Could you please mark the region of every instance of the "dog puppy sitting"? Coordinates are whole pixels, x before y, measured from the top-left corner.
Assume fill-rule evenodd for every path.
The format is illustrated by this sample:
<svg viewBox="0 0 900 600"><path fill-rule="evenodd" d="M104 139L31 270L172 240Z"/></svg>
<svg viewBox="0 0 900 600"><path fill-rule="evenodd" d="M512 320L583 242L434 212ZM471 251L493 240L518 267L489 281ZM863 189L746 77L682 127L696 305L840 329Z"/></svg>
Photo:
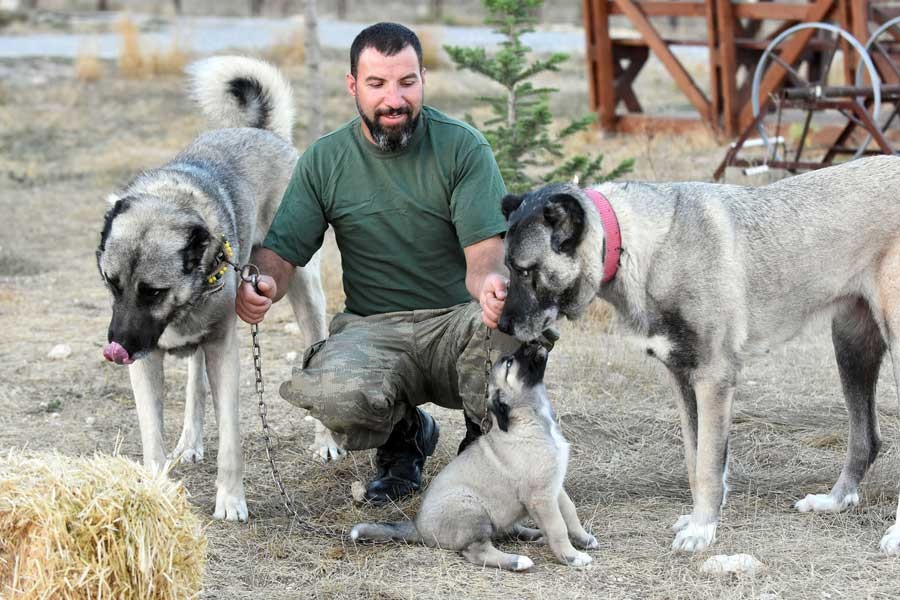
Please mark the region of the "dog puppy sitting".
<svg viewBox="0 0 900 600"><path fill-rule="evenodd" d="M425 495L415 521L356 525L351 531L351 539L402 540L457 551L472 563L515 571L528 569L534 564L527 556L505 553L493 546L492 539L515 538L530 541L545 539L560 562L573 566L587 566L592 557L574 548L595 549L598 541L581 526L574 505L563 488L569 454L569 446L556 423L543 381L548 351L537 343L528 343L498 361L491 372L489 408L492 414L493 427L470 445L434 478ZM528 515L540 529L522 527L519 522Z"/></svg>

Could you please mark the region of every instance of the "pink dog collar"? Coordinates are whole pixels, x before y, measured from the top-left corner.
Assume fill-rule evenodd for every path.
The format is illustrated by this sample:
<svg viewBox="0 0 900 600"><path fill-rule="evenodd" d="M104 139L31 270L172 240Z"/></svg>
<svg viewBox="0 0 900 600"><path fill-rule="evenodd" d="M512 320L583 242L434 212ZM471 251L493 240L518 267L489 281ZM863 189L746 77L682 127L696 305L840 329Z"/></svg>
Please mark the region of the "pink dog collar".
<svg viewBox="0 0 900 600"><path fill-rule="evenodd" d="M599 214L604 229L605 237L604 276L601 283L607 283L615 277L618 268L621 251L621 233L615 213L607 198L595 189L584 189L585 193L591 200Z"/></svg>

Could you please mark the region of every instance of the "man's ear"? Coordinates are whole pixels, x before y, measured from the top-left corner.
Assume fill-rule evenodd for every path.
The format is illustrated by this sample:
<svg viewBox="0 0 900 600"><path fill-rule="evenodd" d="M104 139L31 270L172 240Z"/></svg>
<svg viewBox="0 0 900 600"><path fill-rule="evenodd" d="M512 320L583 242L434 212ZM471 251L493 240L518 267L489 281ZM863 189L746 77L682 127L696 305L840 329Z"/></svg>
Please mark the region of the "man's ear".
<svg viewBox="0 0 900 600"><path fill-rule="evenodd" d="M495 390L491 398L489 408L496 418L498 426L502 431L507 432L509 424L509 415L510 409L509 405L502 402L499 390Z"/></svg>
<svg viewBox="0 0 900 600"><path fill-rule="evenodd" d="M356 85L356 79L351 73L347 73L345 78L347 90L349 94L355 98L357 94Z"/></svg>
<svg viewBox="0 0 900 600"><path fill-rule="evenodd" d="M512 194L508 194L501 200L501 209L504 216L508 221L510 215L520 206L525 196L519 196Z"/></svg>
<svg viewBox="0 0 900 600"><path fill-rule="evenodd" d="M556 252L572 256L583 235L586 215L582 206L578 199L569 194L556 194L547 200L543 212L545 221L552 230L551 237L551 248Z"/></svg>

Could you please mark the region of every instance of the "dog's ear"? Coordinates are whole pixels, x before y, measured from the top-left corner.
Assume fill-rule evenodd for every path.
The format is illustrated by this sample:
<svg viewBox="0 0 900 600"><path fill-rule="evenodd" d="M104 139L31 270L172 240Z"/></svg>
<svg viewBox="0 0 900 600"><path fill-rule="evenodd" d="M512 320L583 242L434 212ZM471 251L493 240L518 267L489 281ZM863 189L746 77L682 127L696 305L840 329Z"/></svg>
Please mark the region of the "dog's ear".
<svg viewBox="0 0 900 600"><path fill-rule="evenodd" d="M196 224L191 227L187 236L187 242L182 252L184 274L188 274L196 270L201 263L204 254L210 242L211 237L209 231L204 225Z"/></svg>
<svg viewBox="0 0 900 600"><path fill-rule="evenodd" d="M508 194L502 199L501 204L502 213L507 220L513 212L519 208L525 196L521 196L512 194Z"/></svg>
<svg viewBox="0 0 900 600"><path fill-rule="evenodd" d="M555 252L572 256L583 235L586 215L582 206L577 198L568 194L556 194L547 200L543 211L545 222L552 228L551 239L551 247Z"/></svg>
<svg viewBox="0 0 900 600"><path fill-rule="evenodd" d="M509 424L509 415L510 409L509 405L502 402L499 390L495 390L492 396L489 404L489 408L496 418L498 426L502 431L507 432Z"/></svg>
<svg viewBox="0 0 900 600"><path fill-rule="evenodd" d="M542 344L535 343L532 351L529 356L529 364L527 372L526 385L533 386L538 384L543 381L548 357L548 351Z"/></svg>

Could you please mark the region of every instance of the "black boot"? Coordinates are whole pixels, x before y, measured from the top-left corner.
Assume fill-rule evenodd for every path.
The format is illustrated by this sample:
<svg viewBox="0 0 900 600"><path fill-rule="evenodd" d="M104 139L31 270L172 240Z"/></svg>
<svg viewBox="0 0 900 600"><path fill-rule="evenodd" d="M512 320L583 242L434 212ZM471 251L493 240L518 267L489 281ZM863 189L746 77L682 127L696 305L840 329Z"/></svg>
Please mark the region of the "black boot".
<svg viewBox="0 0 900 600"><path fill-rule="evenodd" d="M464 438L461 442L458 448L458 454L461 454L466 447L483 434L481 427L464 414L466 427L466 434Z"/></svg>
<svg viewBox="0 0 900 600"><path fill-rule="evenodd" d="M439 426L432 416L416 408L411 418L400 421L395 427L385 444L378 449L375 456L377 471L376 476L366 487L365 499L373 504L378 505L394 501L417 491L421 488L421 474L426 458L434 453L439 437Z"/></svg>

